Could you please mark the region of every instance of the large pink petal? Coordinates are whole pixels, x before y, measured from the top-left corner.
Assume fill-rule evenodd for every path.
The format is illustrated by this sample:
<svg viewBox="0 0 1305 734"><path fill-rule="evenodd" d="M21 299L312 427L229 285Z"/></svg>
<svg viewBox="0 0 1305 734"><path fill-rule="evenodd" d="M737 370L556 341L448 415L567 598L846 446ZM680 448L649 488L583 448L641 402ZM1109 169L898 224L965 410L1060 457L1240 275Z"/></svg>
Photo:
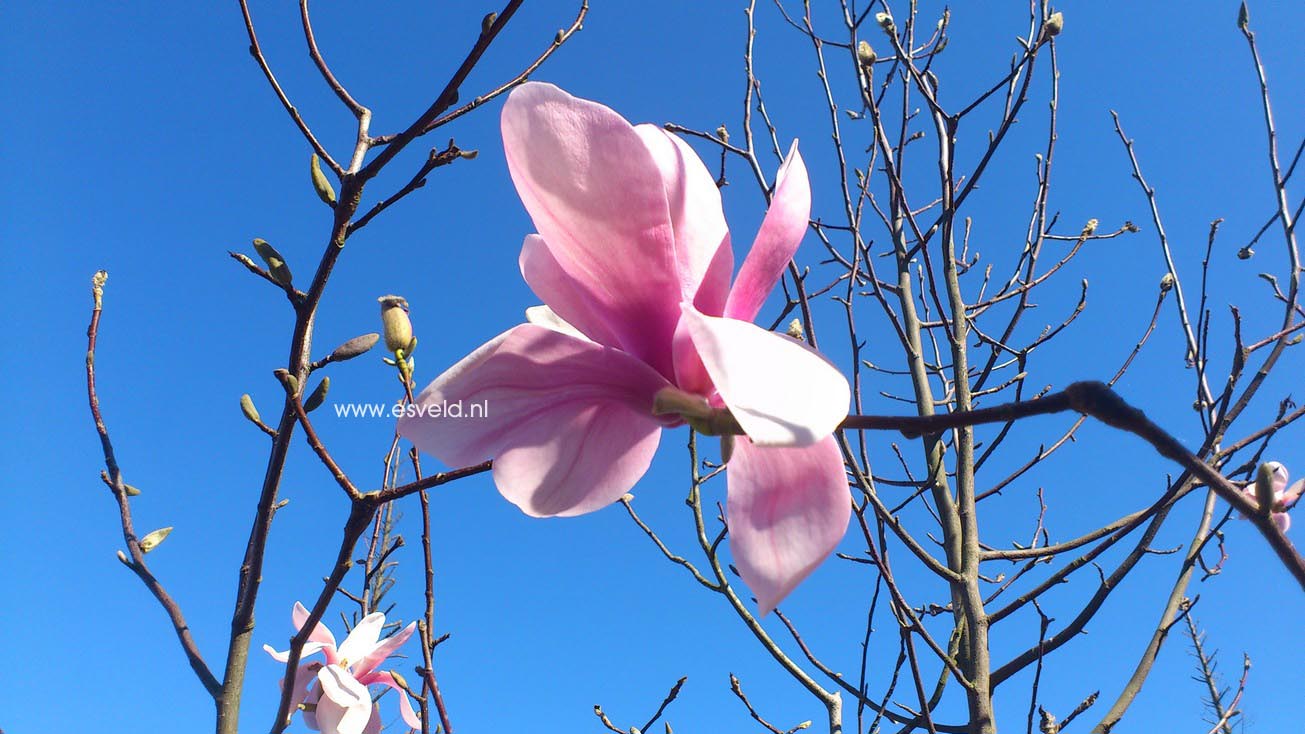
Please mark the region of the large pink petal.
<svg viewBox="0 0 1305 734"><path fill-rule="evenodd" d="M383 727L383 723L381 717L379 704L373 704L372 712L367 725L364 730L363 734L381 734Z"/></svg>
<svg viewBox="0 0 1305 734"><path fill-rule="evenodd" d="M400 709L403 720L409 726L415 729L421 729L421 718L414 709L407 694L395 679L393 673L386 671L369 674L367 680L368 684L376 683L385 685L394 689L400 700Z"/></svg>
<svg viewBox="0 0 1305 734"><path fill-rule="evenodd" d="M833 435L806 448L760 447L739 436L727 472L727 518L732 556L743 580L757 597L760 615L770 612L833 551L846 531L850 516L850 499L841 452Z"/></svg>
<svg viewBox="0 0 1305 734"><path fill-rule="evenodd" d="M631 489L647 470L659 442L661 424L651 417L637 414L622 405L609 403L596 405L566 405L553 408L545 416L524 426L514 437L515 443L495 458L493 475L500 492L529 515L538 517L579 515L609 506Z"/></svg>
<svg viewBox="0 0 1305 734"><path fill-rule="evenodd" d="M806 167L794 141L788 156L777 174L774 194L762 225L737 277L723 315L746 321L753 320L787 267L800 243L808 225L811 206L811 191Z"/></svg>
<svg viewBox="0 0 1305 734"><path fill-rule="evenodd" d="M720 397L749 437L758 445L777 446L809 446L830 435L847 415L850 393L847 381L835 366L801 342L734 319L705 316L686 304L683 311L683 323Z"/></svg>
<svg viewBox="0 0 1305 734"><path fill-rule="evenodd" d="M368 689L337 665L330 665L322 668L317 679L322 691L316 707L316 722L324 734L362 734L371 717L373 708Z"/></svg>
<svg viewBox="0 0 1305 734"><path fill-rule="evenodd" d="M368 653L353 666L352 671L355 676L361 680L392 655L411 637L417 627L414 621L392 636L381 641L372 651Z"/></svg>
<svg viewBox="0 0 1305 734"><path fill-rule="evenodd" d="M322 647L328 647L333 650L336 646L336 640L328 628L319 621L307 639L311 642L321 643ZM292 622L297 632L301 630L304 624L311 615L309 610L297 601L292 610Z"/></svg>
<svg viewBox="0 0 1305 734"><path fill-rule="evenodd" d="M496 337L440 375L417 397L414 409L397 422L400 434L450 466L464 466L495 458L508 449L523 445L522 432L538 433L530 427L537 422L556 423L552 415L560 411L567 417L588 406L620 406L636 417L651 417L653 396L669 383L649 366L623 352L533 324L522 324ZM450 417L454 405L462 405L464 418ZM470 412L473 405L484 410L472 417Z"/></svg>
<svg viewBox="0 0 1305 734"><path fill-rule="evenodd" d="M608 324L608 318L618 314L605 312L603 302L583 282L573 279L560 265L541 236L533 233L525 238L519 260L520 269L525 280L535 294L561 319L592 340L608 346L622 347L620 329Z"/></svg>
<svg viewBox="0 0 1305 734"><path fill-rule="evenodd" d="M656 367L664 375L671 376L670 345L682 295L676 263L675 236L659 167L635 128L606 106L573 97L549 84L527 83L512 91L503 109L501 126L509 172L533 221L561 268L593 295L625 349ZM563 318L572 319L554 304L549 303Z"/></svg>
<svg viewBox="0 0 1305 734"><path fill-rule="evenodd" d="M529 514L539 516L583 514L613 502L632 487L650 463L663 422L652 415L653 397L669 383L650 367L624 352L528 323L501 334L440 376L417 399L417 406L431 407L457 403L486 405L486 418L405 417L399 421L399 432L419 448L456 467L493 458L495 483L503 494Z"/></svg>
<svg viewBox="0 0 1305 734"><path fill-rule="evenodd" d="M680 280L682 300L692 301L704 312L716 315L722 313L728 296L733 260L728 231L723 212L720 194L714 179L700 158L682 139L654 125L642 124L635 128L649 150L660 171L674 233L676 265Z"/></svg>
<svg viewBox="0 0 1305 734"><path fill-rule="evenodd" d="M338 648L338 655L345 665L352 667L375 650L379 644L379 637L385 623L385 617L383 613L373 612L358 622Z"/></svg>

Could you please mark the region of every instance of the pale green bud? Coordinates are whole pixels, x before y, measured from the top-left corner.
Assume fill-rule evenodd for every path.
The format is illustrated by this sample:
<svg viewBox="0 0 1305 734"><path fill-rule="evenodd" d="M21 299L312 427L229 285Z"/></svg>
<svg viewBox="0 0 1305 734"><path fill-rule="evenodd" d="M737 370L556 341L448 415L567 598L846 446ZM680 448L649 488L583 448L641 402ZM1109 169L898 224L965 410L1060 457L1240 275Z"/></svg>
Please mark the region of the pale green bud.
<svg viewBox="0 0 1305 734"><path fill-rule="evenodd" d="M381 306L381 312L384 338L387 349L393 353L408 349L413 339L413 332L409 316L409 308L407 300L397 295L387 295L377 299Z"/></svg>
<svg viewBox="0 0 1305 734"><path fill-rule="evenodd" d="M168 536L174 528L170 526L151 531L139 541L139 547L143 553L149 553L160 545Z"/></svg>
<svg viewBox="0 0 1305 734"><path fill-rule="evenodd" d="M336 201L336 194L329 180L321 168L319 157L314 152L311 157L310 164L311 178L314 189L321 200L328 205L334 205Z"/></svg>

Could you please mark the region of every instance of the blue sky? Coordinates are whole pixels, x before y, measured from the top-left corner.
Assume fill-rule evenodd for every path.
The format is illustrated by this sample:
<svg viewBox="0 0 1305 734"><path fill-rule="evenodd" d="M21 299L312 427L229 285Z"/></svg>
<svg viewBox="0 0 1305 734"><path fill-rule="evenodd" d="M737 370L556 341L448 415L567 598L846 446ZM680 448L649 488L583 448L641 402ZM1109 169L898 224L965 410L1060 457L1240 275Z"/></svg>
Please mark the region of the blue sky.
<svg viewBox="0 0 1305 734"><path fill-rule="evenodd" d="M8 8L0 39L0 96L9 101L0 188L0 313L4 314L1 458L9 483L0 505L12 528L0 622L7 652L0 680L0 725L7 733L211 729L211 704L188 670L158 606L113 556L122 543L85 402L83 363L91 273L110 271L98 363L102 403L127 480L145 492L134 503L138 526L178 528L150 562L182 606L210 665L220 670L238 566L266 456L266 438L242 420L236 401L246 391L271 413L291 317L282 297L226 257L258 236L274 243L305 278L323 247L328 217L307 183L308 150L250 59L236 3L25 4ZM436 662L456 730L596 731L595 702L625 727L643 722L678 676L690 678L668 718L678 731L745 730L755 726L728 689L733 671L765 715L789 727L821 710L768 660L725 606L660 557L619 509L553 522L526 519L483 476L434 493L439 628L452 634ZM1062 102L1056 201L1069 234L1092 216L1111 230L1131 218L1143 233L1090 246L1043 304L1054 324L1084 277L1092 282L1087 314L1035 364L1039 384L1108 377L1142 331L1163 267L1148 216L1107 113L1117 109L1159 197L1181 272L1195 285L1210 220L1226 218L1212 269L1215 354L1228 354L1228 302L1261 327L1277 314L1256 273L1284 271L1281 247L1264 242L1249 263L1233 256L1272 212L1258 100L1233 1L1194 3L1068 3L1060 50ZM427 140L481 150L478 160L452 165L350 242L318 316L317 353L378 326L376 296L400 292L412 302L420 383L511 324L535 301L517 273L518 246L532 227L506 176L494 104ZM631 120L738 129L742 88L743 4L596 2L583 31L535 76L614 107ZM459 6L318 8L317 38L353 94L376 111L373 132L397 131L428 104L491 4ZM1253 731L1287 731L1302 715L1298 685L1305 644L1290 628L1305 600L1247 524L1230 524L1227 571L1190 592L1202 595L1197 613L1233 682L1242 650L1256 662L1245 700ZM1077 444L990 510L994 533L1025 526L1034 486L1047 488L1055 538L1142 506L1173 470L1133 440L1089 425ZM346 502L300 440L295 440L259 603L257 643L285 644L292 602L314 598L334 552ZM1100 617L1049 663L1042 701L1063 714L1094 689L1112 699L1155 620L1178 559L1157 555L1115 594ZM816 214L837 214L836 173L810 47L760 3L757 68L783 141L798 137L812 172ZM283 84L329 148L343 156L352 140L351 118L321 83L303 50L294 2L254 5L263 45ZM833 666L854 675L868 578L842 564L827 564L784 605ZM953 44L939 61L946 99L960 100L1000 73L1024 27L1022 2L1000 10L969 2L952 10ZM980 247L998 261L1018 246L1044 111L1032 107L973 204ZM1295 35L1305 18L1299 3L1256 2L1251 9L1273 89L1285 156L1305 133L1305 75ZM1198 434L1171 311L1122 390L1185 440ZM1199 690L1183 639L1173 639L1121 731L1200 730ZM636 490L640 511L680 549L689 550L684 431L666 435L653 469ZM529 3L463 90L464 99L514 73L574 15L571 2ZM317 421L325 441L362 485L377 485L391 421ZM372 354L333 371L333 400L393 400L392 375ZM243 727L256 732L270 723L280 667L256 652L251 657ZM740 251L761 219L760 198L741 165L732 164L725 207ZM421 610L417 537L410 523L397 613L411 620ZM1001 728L1022 729L1028 681L1016 679L997 700ZM1295 388L1300 355L1288 354L1249 425ZM374 197L405 182L425 150L417 145L368 189ZM1199 503L1183 504L1156 547L1186 543ZM1036 642L1035 628L1006 628L993 643L998 659ZM1028 452L1069 421L1046 417L1016 429ZM871 360L895 360L887 325L866 320ZM1274 457L1305 472L1295 428L1277 441ZM1083 586L1052 596L1047 612L1067 621ZM891 467L890 436L873 438L878 464ZM816 264L816 240L808 237L798 261ZM881 399L869 408L896 412L904 406Z"/></svg>

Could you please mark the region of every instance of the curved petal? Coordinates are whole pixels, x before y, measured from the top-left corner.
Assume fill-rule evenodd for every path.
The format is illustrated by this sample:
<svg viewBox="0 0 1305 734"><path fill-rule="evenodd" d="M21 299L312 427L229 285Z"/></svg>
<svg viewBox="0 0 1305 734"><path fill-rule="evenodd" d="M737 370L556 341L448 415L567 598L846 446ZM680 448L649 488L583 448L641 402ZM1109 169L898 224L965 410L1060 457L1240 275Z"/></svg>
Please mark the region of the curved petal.
<svg viewBox="0 0 1305 734"><path fill-rule="evenodd" d="M494 458L494 480L501 493L528 514L542 516L582 514L613 503L634 485L651 461L663 422L652 415L653 396L669 383L646 364L621 351L527 323L504 333L437 378L417 399L418 409L459 402L486 405L485 418L459 419L412 415L399 420L399 432L421 449L456 467Z"/></svg>
<svg viewBox="0 0 1305 734"><path fill-rule="evenodd" d="M288 662L289 658L289 650L285 651L278 651L268 644L264 644L263 649L275 660L282 663ZM325 647L320 643L307 642L303 647L300 656L301 660L323 649Z"/></svg>
<svg viewBox="0 0 1305 734"><path fill-rule="evenodd" d="M338 649L338 655L344 665L351 667L364 659L378 647L379 636L385 624L385 617L383 613L374 612L364 617L350 632Z"/></svg>
<svg viewBox="0 0 1305 734"><path fill-rule="evenodd" d="M719 191L714 178L692 148L680 138L655 125L641 124L634 128L643 140L660 171L674 234L674 254L681 287L681 300L693 301L705 313L721 314L728 296L733 258Z"/></svg>
<svg viewBox="0 0 1305 734"><path fill-rule="evenodd" d="M370 652L363 657L353 666L352 671L356 678L361 680L392 655L411 637L417 627L414 621L392 636L383 640Z"/></svg>
<svg viewBox="0 0 1305 734"><path fill-rule="evenodd" d="M570 325L589 339L612 347L622 347L622 339L618 329L613 328L606 319L613 314L605 313L601 300L583 283L572 278L556 260L544 239L535 233L525 238L519 260L521 273L531 289L561 321Z"/></svg>
<svg viewBox="0 0 1305 734"><path fill-rule="evenodd" d="M705 316L686 304L683 313L683 321L704 366L721 398L750 438L760 446L809 446L830 435L847 415L850 393L847 381L835 366L801 342L734 319Z"/></svg>
<svg viewBox="0 0 1305 734"><path fill-rule="evenodd" d="M537 228L562 269L591 292L625 350L654 365L663 375L671 375L670 344L682 295L676 264L675 235L658 166L638 132L626 121L606 106L573 97L553 85L527 82L513 91L505 104L501 122L506 158L512 179ZM549 303L564 318L575 323L557 304Z"/></svg>
<svg viewBox="0 0 1305 734"><path fill-rule="evenodd" d="M537 441L539 430L531 427L539 421L551 427L585 407L618 406L637 418L651 417L653 396L669 383L646 364L621 351L527 323L502 333L450 368L419 395L411 411L397 421L400 434L450 466L466 466L496 457L529 441ZM476 417L451 417L452 410L436 410L459 404L484 408Z"/></svg>
<svg viewBox="0 0 1305 734"><path fill-rule="evenodd" d="M312 643L320 643L320 647L327 650L326 655L329 662L334 662L334 653L336 645L336 640L328 628L319 621L308 637L308 641ZM292 610L292 622L297 632L300 631L310 616L310 611L297 601ZM306 645L304 655L308 654Z"/></svg>
<svg viewBox="0 0 1305 734"><path fill-rule="evenodd" d="M1291 522L1290 516L1284 512L1282 513L1273 513L1271 517L1273 521L1280 531L1285 534L1289 529Z"/></svg>
<svg viewBox="0 0 1305 734"><path fill-rule="evenodd" d="M373 707L368 689L337 665L327 665L319 671L317 679L322 691L316 707L316 722L324 734L362 734L371 718Z"/></svg>
<svg viewBox="0 0 1305 734"><path fill-rule="evenodd" d="M806 231L811 207L811 192L807 171L795 140L785 161L777 173L774 193L762 224L736 279L724 312L725 316L750 322L754 319L791 260Z"/></svg>
<svg viewBox="0 0 1305 734"><path fill-rule="evenodd" d="M649 415L638 415L622 405L572 405L558 406L519 430L514 437L515 443L495 458L493 474L499 492L529 515L539 517L579 515L603 508L615 502L633 487L646 471L657 448L662 425Z"/></svg>
<svg viewBox="0 0 1305 734"><path fill-rule="evenodd" d="M380 709L379 704L373 704L371 715L367 725L364 730L363 734L381 734L383 727L383 723L380 714Z"/></svg>
<svg viewBox="0 0 1305 734"><path fill-rule="evenodd" d="M316 679L318 673L323 666L321 662L313 662L299 666L296 671L290 701L290 712L296 711L309 695L309 687ZM308 712L305 712L305 722L307 723ZM315 719L311 728L316 728Z"/></svg>
<svg viewBox="0 0 1305 734"><path fill-rule="evenodd" d="M386 671L371 674L368 682L382 684L394 689L400 700L400 709L403 720L409 727L420 730L421 726L421 718L414 709L408 695L395 679L391 672Z"/></svg>
<svg viewBox="0 0 1305 734"><path fill-rule="evenodd" d="M760 615L770 612L833 551L845 533L850 517L851 503L842 455L833 436L805 448L761 447L739 436L727 469L727 518L732 556L743 580L757 597Z"/></svg>

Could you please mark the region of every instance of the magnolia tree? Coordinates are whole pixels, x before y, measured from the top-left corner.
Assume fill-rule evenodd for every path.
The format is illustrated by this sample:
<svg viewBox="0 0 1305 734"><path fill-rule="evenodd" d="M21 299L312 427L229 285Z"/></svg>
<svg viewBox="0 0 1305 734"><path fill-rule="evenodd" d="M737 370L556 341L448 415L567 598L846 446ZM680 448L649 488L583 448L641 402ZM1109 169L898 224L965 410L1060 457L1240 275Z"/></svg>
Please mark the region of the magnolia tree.
<svg viewBox="0 0 1305 734"><path fill-rule="evenodd" d="M1305 586L1305 562L1286 535L1302 488L1274 458L1273 439L1305 411L1264 388L1305 327L1289 180L1302 149L1281 151L1253 24L1245 5L1227 27L1246 43L1248 84L1258 84L1264 138L1254 144L1274 195L1255 239L1223 245L1214 220L1202 253L1170 248L1159 198L1142 173L1147 151L1130 140L1116 116L1120 161L1131 167L1142 222L1063 221L1053 191L1060 92L1057 41L1074 26L1046 3L1030 2L1010 58L981 89L953 93L937 69L953 31L948 10L928 16L913 3L746 3L739 27L719 31L742 39L743 98L710 111L742 120L715 128L628 122L619 110L530 78L582 28L590 8L584 1L515 76L473 93L466 81L523 3L511 0L466 39L470 49L427 109L398 132L374 132L372 113L333 72L315 38L307 2L299 3L309 57L357 127L352 147L337 148L317 136L264 56L251 7L239 3L253 59L309 149L311 184L327 208L313 230L328 236L315 268L286 257L265 240L230 256L264 287L282 292L293 317L275 412L265 416L245 394L240 409L272 443L248 534L225 650L203 650L149 559L171 528L142 533L97 393L95 353L107 274L96 273L87 365L90 402L127 548L118 555L162 606L193 672L216 705L216 731L236 733L249 666L278 666L283 683L275 710L257 713L273 733L299 726L341 734L397 729L451 732L460 712L437 682L431 513L456 482L487 473L505 500L533 518L619 512L629 516L628 543L647 545L647 563L672 563L821 708L820 721L773 725L800 716L749 698L732 674L728 691L765 730L992 732L998 729L1111 731L1127 715L1167 641L1188 632L1213 731L1233 732L1248 676L1221 683L1194 617L1196 585L1219 573L1235 548L1223 531L1240 517L1277 556L1272 583ZM525 320L463 356L414 330L402 295L380 295L381 328L323 353L312 340L334 270L353 237L383 213L476 156L451 142L422 156L408 150L465 115L498 115L508 173L535 230L520 232L519 271L537 301L520 303ZM306 444L349 507L335 548L313 548L325 573L314 595L294 607L288 650L281 625L253 625L288 455ZM316 429L336 365L376 350L398 379L396 421L379 483L338 462ZM1064 277L1084 249L1119 237L1160 254L1165 270L1153 289L1119 310L1114 340L1074 339L1089 287ZM1040 697L1049 662L1100 616L1144 607L1148 634L1122 680L1057 669L1084 689L1071 703ZM1101 460L1091 483L1130 482L1128 501L1112 496L1066 535L1046 521L1058 498L1038 485L1067 453L1115 451L1110 432L1157 451L1146 466L1123 468ZM865 592L852 651L817 649L802 633L829 620L787 617L781 607L818 568ZM778 113L763 96L755 22L762 12L807 50L818 106ZM1141 411L1123 383L1136 356L1152 349L1194 396L1181 441ZM646 521L634 496L662 439L687 443L685 534ZM1001 166L1025 165L1004 154L1019 123L1041 137L1020 207L984 205L977 193ZM1262 290L1244 292L1227 316L1212 301L1222 254L1251 258L1255 246L1273 263ZM764 199L767 209L755 237L731 237L721 195ZM1038 358L1057 345L1119 356L1112 374L1080 374L1065 360L1042 367ZM617 732L647 730L672 714L682 678L643 722L616 722L596 706L594 726ZM1147 557L1170 554L1166 583L1113 594ZM422 517L420 552L404 552L395 506L415 503ZM425 609L395 608L385 596L396 583L425 584ZM976 244L1015 220L1023 233L989 257ZM828 137L793 141L780 119L823 125ZM384 168L416 168L395 190L372 185ZM1152 545L1177 520L1185 541L1175 550ZM805 161L831 155L836 176L814 177ZM423 366L440 368L435 380L418 379L413 355L422 337ZM342 641L322 620L338 610L348 628ZM1034 314L1039 303L1065 306L1059 315Z"/></svg>

